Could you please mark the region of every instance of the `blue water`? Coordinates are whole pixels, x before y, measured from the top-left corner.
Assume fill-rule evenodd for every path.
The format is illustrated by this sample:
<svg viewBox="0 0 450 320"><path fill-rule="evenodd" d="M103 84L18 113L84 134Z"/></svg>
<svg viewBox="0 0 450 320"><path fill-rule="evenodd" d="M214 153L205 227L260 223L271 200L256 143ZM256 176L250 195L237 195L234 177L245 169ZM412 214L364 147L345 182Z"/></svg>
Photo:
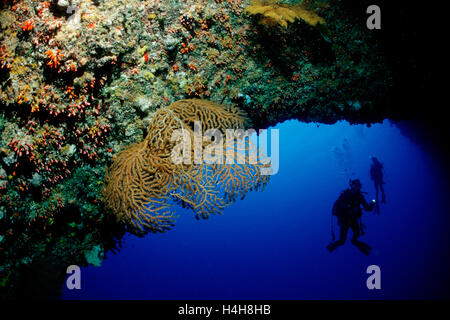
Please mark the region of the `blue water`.
<svg viewBox="0 0 450 320"><path fill-rule="evenodd" d="M340 123L333 125L306 124L295 121L289 121L277 126L280 134L280 170L271 180L264 192L250 193L246 198L225 209L223 216L216 216L204 221L196 221L192 212L180 209L180 216L174 229L165 234L149 235L144 238L126 236L122 250L116 255L109 253L101 268L92 267L82 268L82 290L63 291L63 299L398 299L450 297L448 272L450 264L448 226L448 188L438 162L430 154L388 122L370 127ZM362 239L373 247L371 255L366 257L348 242L331 254L325 249L330 240L330 210L334 201L347 186L350 174L360 179L369 201L375 197L375 190L369 176L370 158L373 153L384 164L385 172L387 204L381 206L381 215L366 213L362 218L368 230ZM381 270L381 290L368 290L366 284L366 267L377 264Z"/></svg>

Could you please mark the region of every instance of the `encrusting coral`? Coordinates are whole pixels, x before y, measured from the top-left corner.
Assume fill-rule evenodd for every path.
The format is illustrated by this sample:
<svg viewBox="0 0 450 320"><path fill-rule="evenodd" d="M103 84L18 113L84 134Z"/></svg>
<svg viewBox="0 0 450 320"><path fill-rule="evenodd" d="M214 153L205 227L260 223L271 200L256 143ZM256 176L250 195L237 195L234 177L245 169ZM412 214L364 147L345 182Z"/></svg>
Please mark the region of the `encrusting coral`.
<svg viewBox="0 0 450 320"><path fill-rule="evenodd" d="M326 25L326 23L324 19L313 12L305 8L305 6L301 3L293 5L282 3L277 0L252 0L251 5L245 9L249 14L261 16L259 23L272 26L277 24L286 27L297 19L301 19L311 26Z"/></svg>
<svg viewBox="0 0 450 320"><path fill-rule="evenodd" d="M177 142L173 137L175 130L182 130L183 134L181 138L186 142L189 150L194 152L195 139L193 125L201 121L201 130L215 129L224 134L227 129L244 129L248 124L245 116L238 108L227 108L205 100L191 99L178 101L165 108L158 110L148 128L148 134L144 141L130 146L118 154L108 171L103 194L106 208L116 215L118 220L127 225L129 231L136 234L151 232L164 232L172 227L175 219L172 207L175 203L191 209L195 212L197 218L207 218L212 214L221 214L223 209L238 198L243 198L247 192L264 187L269 177L261 174L261 169L268 168L269 163L263 159L252 143L247 138L242 145L235 140L230 144L216 146L219 141L202 141L200 147L202 152L214 146L217 153L227 156L227 162L209 163L206 158L200 163L192 162L190 157L182 163L175 163L172 156ZM244 163L237 160L240 155L246 155ZM251 161L251 154L257 156L258 160ZM233 159L233 163L229 162L229 154ZM229 152L232 147L233 153Z"/></svg>

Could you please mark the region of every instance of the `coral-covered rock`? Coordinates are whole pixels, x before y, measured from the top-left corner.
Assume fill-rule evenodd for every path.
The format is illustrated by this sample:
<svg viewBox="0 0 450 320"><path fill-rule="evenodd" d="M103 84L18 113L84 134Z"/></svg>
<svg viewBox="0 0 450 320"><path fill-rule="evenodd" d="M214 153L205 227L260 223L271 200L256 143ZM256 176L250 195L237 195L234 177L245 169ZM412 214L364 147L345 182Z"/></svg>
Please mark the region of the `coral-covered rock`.
<svg viewBox="0 0 450 320"><path fill-rule="evenodd" d="M114 246L114 233L122 234L123 230L109 221L103 210L101 194L106 168L111 165L113 156L129 145L143 140L157 110L181 99L198 98L229 105L235 105L244 110L257 128L263 128L291 118L329 123L343 119L361 123L377 122L391 115L392 110L387 107L392 82L390 69L376 36L341 0L304 1L301 7L303 11L293 10L297 1L287 1L282 7L292 9L296 16L280 20L283 26L259 22L262 14L249 14L250 0L223 1L199 0L148 1L128 0L93 1L60 0L46 1L15 0L3 2L0 11L0 166L0 205L4 217L0 223L4 246L0 256L5 271L0 275L3 279L12 279L10 271L56 252L58 259L79 258L79 247L90 248L99 245L106 250ZM326 24L326 32L318 26ZM114 230L106 235L104 230Z"/></svg>

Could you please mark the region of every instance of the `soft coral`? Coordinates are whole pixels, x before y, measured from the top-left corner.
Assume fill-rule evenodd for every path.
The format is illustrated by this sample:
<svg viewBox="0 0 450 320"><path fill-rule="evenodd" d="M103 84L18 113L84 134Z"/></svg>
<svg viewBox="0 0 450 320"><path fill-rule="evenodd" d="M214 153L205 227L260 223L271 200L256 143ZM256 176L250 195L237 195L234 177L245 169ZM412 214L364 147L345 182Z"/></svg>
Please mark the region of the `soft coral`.
<svg viewBox="0 0 450 320"><path fill-rule="evenodd" d="M293 23L296 19L300 19L313 26L326 25L325 20L312 11L309 10L301 3L294 5L282 3L277 0L252 0L251 4L246 8L247 14L260 16L260 23L268 25L280 25L283 27L287 27L289 23Z"/></svg>
<svg viewBox="0 0 450 320"><path fill-rule="evenodd" d="M33 19L28 19L30 20L25 21L21 26L22 31L29 31L33 30L34 26L34 22Z"/></svg>
<svg viewBox="0 0 450 320"><path fill-rule="evenodd" d="M48 67L56 69L60 64L61 58L62 56L59 49L57 50L47 50L45 53L49 60L47 63Z"/></svg>

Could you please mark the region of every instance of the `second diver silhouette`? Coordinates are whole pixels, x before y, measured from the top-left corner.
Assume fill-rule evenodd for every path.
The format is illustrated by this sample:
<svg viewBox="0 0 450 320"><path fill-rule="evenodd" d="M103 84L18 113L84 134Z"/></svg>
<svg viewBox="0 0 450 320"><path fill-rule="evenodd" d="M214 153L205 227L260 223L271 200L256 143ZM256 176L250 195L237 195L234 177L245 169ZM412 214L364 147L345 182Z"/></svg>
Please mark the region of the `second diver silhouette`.
<svg viewBox="0 0 450 320"><path fill-rule="evenodd" d="M383 180L383 164L374 156L372 156L372 164L370 170L370 176L374 183L376 194L376 200L375 213L380 214L379 199L379 191L381 191L382 201L383 204L387 203L386 202L386 198L383 185L386 183Z"/></svg>
<svg viewBox="0 0 450 320"><path fill-rule="evenodd" d="M340 235L339 240L335 241L335 237L333 227L333 219L331 225L331 229L333 241L326 247L331 253L340 246L345 245L346 240L349 227L354 232L350 242L357 247L360 251L366 255L369 255L372 248L367 244L357 239L364 234L364 226L361 221L362 213L361 205L365 211L373 211L376 202L374 199L369 205L361 191L362 185L359 179L350 180L350 188L341 193L341 194L334 204L332 210L332 220L334 216L336 216L338 220L338 224L340 228Z"/></svg>

